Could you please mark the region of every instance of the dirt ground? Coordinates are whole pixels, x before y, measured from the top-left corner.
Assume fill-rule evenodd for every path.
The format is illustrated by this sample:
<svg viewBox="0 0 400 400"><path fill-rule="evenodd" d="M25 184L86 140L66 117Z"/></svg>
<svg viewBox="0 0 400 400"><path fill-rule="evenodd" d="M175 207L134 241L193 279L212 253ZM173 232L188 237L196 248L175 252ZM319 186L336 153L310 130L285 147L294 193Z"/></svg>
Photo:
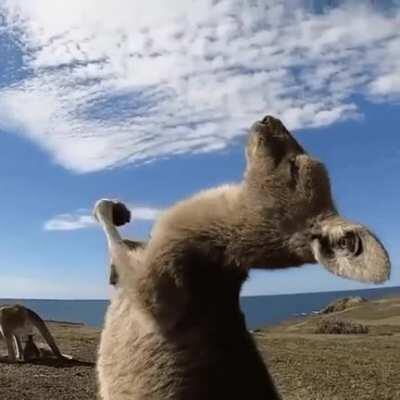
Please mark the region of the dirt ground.
<svg viewBox="0 0 400 400"><path fill-rule="evenodd" d="M349 320L362 322L370 327L370 333L363 335L317 335L312 333L320 316L288 322L275 327L259 330L254 334L277 383L284 400L400 400L400 299L374 301L336 315ZM71 354L77 361L58 362L51 359L44 360L39 363L9 364L4 358L0 363L0 400L28 399L33 400L97 400L96 390L95 358L99 337L99 331L85 326L65 323L48 323L63 353ZM0 342L0 354L5 354L4 343Z"/></svg>
<svg viewBox="0 0 400 400"><path fill-rule="evenodd" d="M33 363L26 363L10 364L3 358L0 362L0 400L18 400L22 399L37 400L81 400L96 399L96 382L95 365L96 353L99 337L99 330L74 324L54 323L48 323L49 328L53 334L62 352L72 356L75 360L58 361L50 358ZM5 344L0 341L0 348L2 355L6 354Z"/></svg>

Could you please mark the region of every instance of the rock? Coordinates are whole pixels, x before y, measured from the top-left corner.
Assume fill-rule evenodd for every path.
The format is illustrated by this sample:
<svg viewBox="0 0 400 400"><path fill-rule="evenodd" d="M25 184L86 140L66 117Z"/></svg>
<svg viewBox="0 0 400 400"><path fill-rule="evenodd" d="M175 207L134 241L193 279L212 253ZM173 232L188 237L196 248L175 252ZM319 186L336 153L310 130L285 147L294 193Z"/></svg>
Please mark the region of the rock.
<svg viewBox="0 0 400 400"><path fill-rule="evenodd" d="M325 308L320 311L320 314L327 314L331 313L345 310L363 303L367 301L368 300L364 298L359 296L354 296L352 297L346 297L335 301L331 303Z"/></svg>

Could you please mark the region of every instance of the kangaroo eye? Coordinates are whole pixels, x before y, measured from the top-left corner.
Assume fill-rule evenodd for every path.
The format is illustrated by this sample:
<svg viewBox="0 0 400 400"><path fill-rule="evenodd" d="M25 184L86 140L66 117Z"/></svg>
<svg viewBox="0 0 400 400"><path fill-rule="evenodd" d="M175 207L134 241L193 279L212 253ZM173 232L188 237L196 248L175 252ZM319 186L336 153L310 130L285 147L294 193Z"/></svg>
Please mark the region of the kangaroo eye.
<svg viewBox="0 0 400 400"><path fill-rule="evenodd" d="M358 235L357 235L352 232L349 232L345 235L338 239L337 243L337 247L342 250L347 252L355 256L358 256L362 251L362 244L361 240Z"/></svg>
<svg viewBox="0 0 400 400"><path fill-rule="evenodd" d="M343 237L338 240L338 246L343 249L350 248L351 244L351 239L348 237Z"/></svg>

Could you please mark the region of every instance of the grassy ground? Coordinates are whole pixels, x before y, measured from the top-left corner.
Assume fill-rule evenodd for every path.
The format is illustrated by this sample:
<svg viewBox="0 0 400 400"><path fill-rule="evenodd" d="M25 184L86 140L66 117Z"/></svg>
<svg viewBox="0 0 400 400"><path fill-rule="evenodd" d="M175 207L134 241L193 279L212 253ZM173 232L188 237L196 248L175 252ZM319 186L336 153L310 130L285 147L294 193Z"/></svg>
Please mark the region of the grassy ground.
<svg viewBox="0 0 400 400"><path fill-rule="evenodd" d="M313 333L321 316L310 317L300 320L289 321L283 324L256 332L255 336L285 400L400 400L400 298L370 302L349 310L335 313L335 316L367 325L370 333L365 335L317 335ZM51 360L45 360L39 364L24 364L14 365L4 362L0 362L0 376L1 400L17 400L21 399L38 400L90 400L96 400L96 381L94 364L99 336L98 330L82 326L51 323L50 327L64 353L71 354L81 362L67 362L58 364ZM5 351L3 343L0 343L0 353Z"/></svg>
<svg viewBox="0 0 400 400"><path fill-rule="evenodd" d="M400 400L400 298L391 298L366 303L347 310L328 315L319 315L299 320L288 321L283 324L255 333L261 349L266 349L265 353L284 399L289 400L305 399L316 400ZM319 319L333 317L367 325L370 334L356 335L314 335Z"/></svg>
<svg viewBox="0 0 400 400"><path fill-rule="evenodd" d="M22 399L37 400L96 400L96 390L95 359L99 336L99 330L87 327L71 324L48 323L48 325L63 353L71 355L79 361L59 361L49 358L36 363L29 363L9 364L4 360L0 362L0 400L18 400ZM3 354L6 348L0 340L0 349Z"/></svg>

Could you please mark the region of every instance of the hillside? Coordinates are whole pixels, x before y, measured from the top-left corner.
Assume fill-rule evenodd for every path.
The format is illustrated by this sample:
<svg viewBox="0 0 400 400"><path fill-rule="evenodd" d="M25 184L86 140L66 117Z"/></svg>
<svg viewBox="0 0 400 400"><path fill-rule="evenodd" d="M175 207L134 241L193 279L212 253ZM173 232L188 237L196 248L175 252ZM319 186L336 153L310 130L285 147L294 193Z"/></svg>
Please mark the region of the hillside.
<svg viewBox="0 0 400 400"><path fill-rule="evenodd" d="M346 310L326 315L319 315L288 321L280 325L259 330L254 335L280 389L284 400L400 400L400 297L366 302ZM94 364L99 337L99 330L74 324L62 323L49 323L49 327L54 334L63 352L73 355L78 361L58 363L51 360L45 360L35 364L9 364L3 359L0 363L0 374L1 400L27 399L32 400L96 400L96 377ZM330 335L313 333L321 319L333 317L367 325L370 333L361 335ZM4 343L0 340L0 354L4 355L5 349Z"/></svg>

